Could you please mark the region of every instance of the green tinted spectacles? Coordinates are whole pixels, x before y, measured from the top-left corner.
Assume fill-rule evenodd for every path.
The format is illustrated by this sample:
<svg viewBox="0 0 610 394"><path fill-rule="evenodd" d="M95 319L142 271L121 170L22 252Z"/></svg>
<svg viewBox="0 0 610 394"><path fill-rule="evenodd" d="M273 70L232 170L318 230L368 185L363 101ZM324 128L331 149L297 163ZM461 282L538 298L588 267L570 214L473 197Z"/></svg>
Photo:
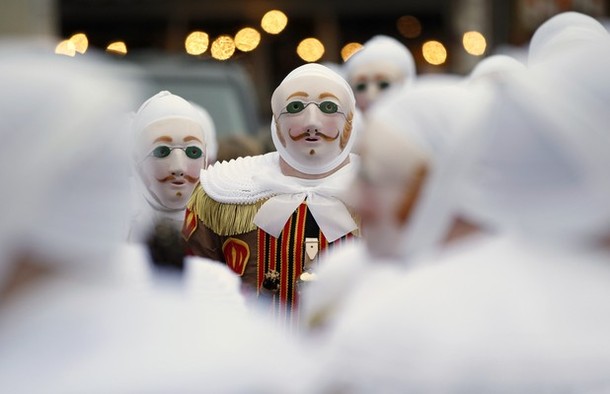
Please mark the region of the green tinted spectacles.
<svg viewBox="0 0 610 394"><path fill-rule="evenodd" d="M361 82L356 84L354 90L357 92L363 92L367 90L370 84L377 83L378 87L378 89L382 91L388 89L391 85L389 81L379 80L381 81L373 82Z"/></svg>
<svg viewBox="0 0 610 394"><path fill-rule="evenodd" d="M313 102L291 101L286 107L285 111L280 114L284 114L287 113L291 114L295 114L300 112L304 110L308 105L313 104L317 106L323 113L328 114L341 113L337 104L331 101L323 101L319 103Z"/></svg>
<svg viewBox="0 0 610 394"><path fill-rule="evenodd" d="M163 145L157 147L149 154L157 158L164 158L170 155L173 150L178 149L183 150L188 158L193 159L197 159L202 157L203 153L202 149L196 146L178 147L171 147Z"/></svg>

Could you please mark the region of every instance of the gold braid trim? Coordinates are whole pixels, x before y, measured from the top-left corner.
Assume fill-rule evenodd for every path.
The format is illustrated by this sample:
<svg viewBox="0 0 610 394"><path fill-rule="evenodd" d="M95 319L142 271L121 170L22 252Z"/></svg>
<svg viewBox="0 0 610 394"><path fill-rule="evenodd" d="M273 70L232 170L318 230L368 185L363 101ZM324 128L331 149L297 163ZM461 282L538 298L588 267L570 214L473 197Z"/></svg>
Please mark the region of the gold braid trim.
<svg viewBox="0 0 610 394"><path fill-rule="evenodd" d="M268 199L262 199L252 204L237 204L221 203L214 200L206 194L200 184L197 184L187 204L187 208L192 212L209 228L218 235L223 236L228 236L246 233L258 228L252 221L260 208ZM355 236L360 237L361 219L352 207L347 206L348 210L358 226L358 229L352 232Z"/></svg>
<svg viewBox="0 0 610 394"><path fill-rule="evenodd" d="M206 194L199 183L194 190L186 207L190 210L209 228L218 235L223 236L227 236L246 233L255 230L257 227L253 222L254 217L266 199L262 199L252 204L237 204L221 203L214 200Z"/></svg>

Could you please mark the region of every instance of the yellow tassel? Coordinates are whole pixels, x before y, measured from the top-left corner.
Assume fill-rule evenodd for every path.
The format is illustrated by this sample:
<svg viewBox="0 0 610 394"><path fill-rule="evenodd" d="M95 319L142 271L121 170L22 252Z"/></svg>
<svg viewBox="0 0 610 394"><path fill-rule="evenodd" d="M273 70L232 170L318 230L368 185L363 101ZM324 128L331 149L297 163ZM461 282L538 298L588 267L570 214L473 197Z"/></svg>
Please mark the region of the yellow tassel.
<svg viewBox="0 0 610 394"><path fill-rule="evenodd" d="M214 200L206 194L199 183L195 188L187 205L188 209L196 214L199 219L209 228L215 233L222 236L227 236L246 233L254 230L258 227L253 223L254 216L267 199L260 200L253 204L235 204L221 203Z"/></svg>

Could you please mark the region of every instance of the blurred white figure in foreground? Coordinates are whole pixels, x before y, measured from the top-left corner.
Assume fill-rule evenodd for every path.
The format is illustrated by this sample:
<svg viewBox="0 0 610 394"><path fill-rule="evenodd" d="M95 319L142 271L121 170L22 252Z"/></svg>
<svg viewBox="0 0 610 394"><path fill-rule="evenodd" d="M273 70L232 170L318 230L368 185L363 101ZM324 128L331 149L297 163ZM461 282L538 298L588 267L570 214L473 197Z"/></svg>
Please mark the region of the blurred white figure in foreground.
<svg viewBox="0 0 610 394"><path fill-rule="evenodd" d="M133 142L133 155L135 171L134 180L137 198L137 213L132 221L129 236L130 240L142 241L151 233L156 222L162 219L169 219L174 223L177 230L181 229L184 221L185 207L199 178L200 172L206 165L206 155L207 145L205 127L212 127L203 111L182 98L167 91L162 91L145 101L137 111L132 122Z"/></svg>
<svg viewBox="0 0 610 394"><path fill-rule="evenodd" d="M492 78L496 75L501 75L512 72L525 70L526 66L514 57L506 55L499 54L493 55L481 60L473 69L468 76L467 81L473 81L482 78Z"/></svg>
<svg viewBox="0 0 610 394"><path fill-rule="evenodd" d="M535 31L530 41L527 63L529 67L541 64L547 64L552 66L552 62L556 55L576 50L580 50L585 46L595 45L601 42L605 42L610 41L610 35L604 26L597 20L587 15L576 12L566 12L556 15L545 22Z"/></svg>
<svg viewBox="0 0 610 394"><path fill-rule="evenodd" d="M415 62L408 48L392 37L379 35L368 40L360 50L350 57L344 65L343 75L353 89L356 100L357 108L364 113L379 99L391 91L395 91L412 82L416 76Z"/></svg>
<svg viewBox="0 0 610 394"><path fill-rule="evenodd" d="M211 301L189 302L191 288L167 281L146 293L131 287L132 282L122 277L129 262L115 258L123 236L121 231L129 201L127 133L119 127L126 123L121 117L134 103L135 94L103 64L94 62L95 54L87 52L87 58L71 59L52 55L52 48L34 51L2 42L0 46L0 84L12 93L1 98L0 183L11 187L0 209L0 321L0 386L4 392L29 393L102 392L289 392L295 390L293 370L302 373L306 367L294 358L296 353L284 352L285 338L260 320L244 315L237 309L228 311ZM229 292L237 283L223 283ZM288 363L276 363L280 358Z"/></svg>
<svg viewBox="0 0 610 394"><path fill-rule="evenodd" d="M476 109L471 105L472 97L463 86L443 81L431 81L382 100L368 114L362 141L363 150L359 177L350 193L363 224L363 242L330 254L318 273L318 280L310 285L303 297L305 322L313 328L331 324L340 312L342 302L349 297L353 289L374 282L373 276L392 276L411 267L418 257L438 249L451 230L453 223L454 202L452 195L466 162L454 152L456 144L468 135L463 130Z"/></svg>
<svg viewBox="0 0 610 394"><path fill-rule="evenodd" d="M461 236L455 237L458 241L474 242L482 240L480 235L499 232L497 223L491 218L486 215L487 211L482 208L482 199L488 189L486 184L479 181L481 169L473 165L466 172L465 176L459 183L459 189L454 197L457 201L458 205L456 213L457 220L467 228L475 228L479 231L465 233ZM521 73L526 70L526 66L511 56L503 55L492 55L480 61L463 82L471 88L480 85L488 85L494 81L503 78L506 74ZM479 105L483 106L484 102L480 101Z"/></svg>
<svg viewBox="0 0 610 394"><path fill-rule="evenodd" d="M370 285L368 290L355 294L327 344L329 358L321 364L323 388L346 388L351 392L433 392L452 393L475 392L514 393L567 392L608 392L610 388L610 342L606 339L610 326L610 205L610 181L606 175L610 164L610 115L605 107L610 93L610 59L596 51L583 51L556 61L554 71L544 68L536 71L506 74L494 81L491 98L481 102L481 118L473 131L480 132L476 161L482 208L507 235L451 254L427 267Z"/></svg>

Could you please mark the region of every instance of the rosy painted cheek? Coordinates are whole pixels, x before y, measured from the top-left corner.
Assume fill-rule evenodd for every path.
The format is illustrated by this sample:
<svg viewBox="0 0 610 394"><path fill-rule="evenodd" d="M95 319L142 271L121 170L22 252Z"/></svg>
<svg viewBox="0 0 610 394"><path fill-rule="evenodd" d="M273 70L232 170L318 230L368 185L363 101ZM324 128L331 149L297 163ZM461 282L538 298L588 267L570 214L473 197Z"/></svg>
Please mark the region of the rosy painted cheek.
<svg viewBox="0 0 610 394"><path fill-rule="evenodd" d="M187 175L194 178L198 178L203 167L203 159L189 159L187 162L185 173Z"/></svg>
<svg viewBox="0 0 610 394"><path fill-rule="evenodd" d="M146 184L150 185L157 181L158 179L162 179L168 175L168 170L169 166L161 160L149 158L147 159L142 167L141 174L143 179Z"/></svg>
<svg viewBox="0 0 610 394"><path fill-rule="evenodd" d="M280 123L280 127L283 132L287 132L294 137L302 133L304 126L303 121L298 118L300 117L292 117Z"/></svg>
<svg viewBox="0 0 610 394"><path fill-rule="evenodd" d="M340 116L332 116L334 117L329 117L325 119L322 123L323 130L334 131L342 131L345 122L343 118Z"/></svg>
<svg viewBox="0 0 610 394"><path fill-rule="evenodd" d="M168 160L152 160L152 166L151 164L152 172L153 176L154 174L155 179L162 179L166 177L170 174L170 161Z"/></svg>

